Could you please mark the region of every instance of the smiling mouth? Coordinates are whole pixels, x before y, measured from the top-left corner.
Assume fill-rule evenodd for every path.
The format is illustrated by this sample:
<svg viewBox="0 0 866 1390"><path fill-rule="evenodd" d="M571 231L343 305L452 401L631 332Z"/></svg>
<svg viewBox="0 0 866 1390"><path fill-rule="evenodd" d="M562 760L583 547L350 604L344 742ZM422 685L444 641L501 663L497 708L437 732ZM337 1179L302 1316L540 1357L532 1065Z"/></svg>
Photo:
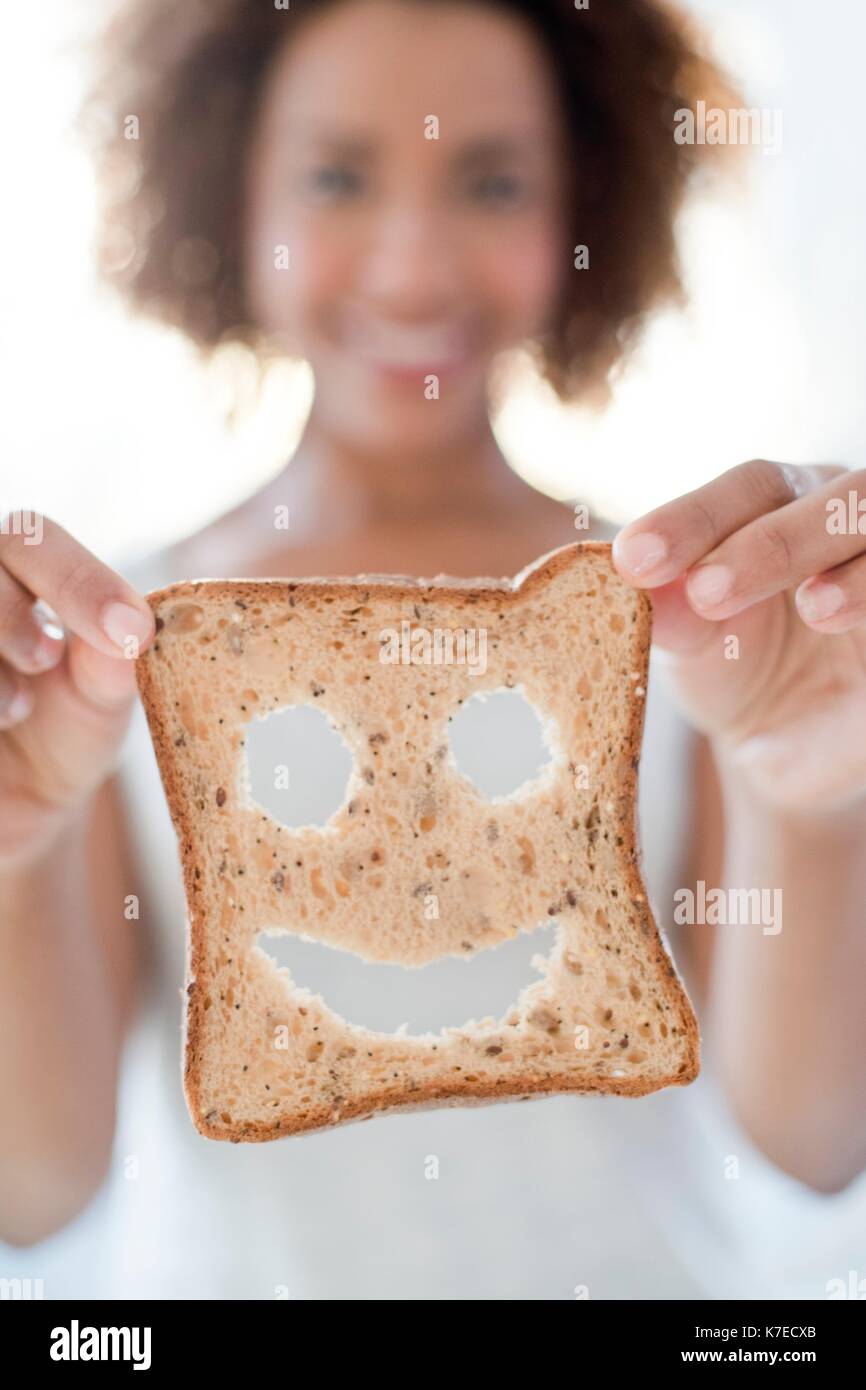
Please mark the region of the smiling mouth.
<svg viewBox="0 0 866 1390"><path fill-rule="evenodd" d="M413 1036L465 1025L468 1019L504 1018L525 988L537 981L558 939L558 922L548 919L468 958L445 955L416 968L382 961L368 962L352 952L287 931L260 933L256 944L278 967L289 969L293 988L310 990L328 1001L328 1007L350 1025L392 1034L404 1025Z"/></svg>
<svg viewBox="0 0 866 1390"><path fill-rule="evenodd" d="M345 339L352 352L363 361L379 370L398 375L414 375L424 372L438 373L454 369L464 364L470 356L469 338L465 330L452 324L408 325L384 323L378 320L352 323Z"/></svg>

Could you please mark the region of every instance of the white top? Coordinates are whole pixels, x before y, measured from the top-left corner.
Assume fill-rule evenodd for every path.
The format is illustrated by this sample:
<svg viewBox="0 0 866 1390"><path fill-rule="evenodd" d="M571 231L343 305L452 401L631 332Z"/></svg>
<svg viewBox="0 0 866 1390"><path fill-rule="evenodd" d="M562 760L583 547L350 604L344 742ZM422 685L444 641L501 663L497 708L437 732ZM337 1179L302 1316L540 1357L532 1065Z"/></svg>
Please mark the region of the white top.
<svg viewBox="0 0 866 1390"><path fill-rule="evenodd" d="M524 1103L390 1115L324 1132L260 1144L213 1143L198 1135L188 1115L181 1087L181 1030L185 905L177 846L142 708L137 704L120 765L143 884L142 918L156 923L157 959L152 994L126 1047L114 1160L103 1190L68 1229L27 1251L0 1246L0 1276L41 1278L47 1298L573 1299L581 1289L591 1298L825 1298L832 1279L846 1286L865 1276L866 1174L836 1197L817 1195L771 1165L730 1119L712 1075L712 1057L705 1038L702 1075L693 1085L638 1099L563 1096ZM660 925L669 929L677 848L682 843L689 733L651 670L639 798L645 877ZM141 593L172 581L164 555L120 566ZM378 967L353 1022L370 1023L390 986L377 976ZM316 962L316 981L295 977L328 997L327 970L337 970L334 956ZM508 959L497 951L484 954L488 988ZM318 757L314 730L303 744L312 770ZM676 930L667 930L676 957ZM264 947L280 955L271 937Z"/></svg>

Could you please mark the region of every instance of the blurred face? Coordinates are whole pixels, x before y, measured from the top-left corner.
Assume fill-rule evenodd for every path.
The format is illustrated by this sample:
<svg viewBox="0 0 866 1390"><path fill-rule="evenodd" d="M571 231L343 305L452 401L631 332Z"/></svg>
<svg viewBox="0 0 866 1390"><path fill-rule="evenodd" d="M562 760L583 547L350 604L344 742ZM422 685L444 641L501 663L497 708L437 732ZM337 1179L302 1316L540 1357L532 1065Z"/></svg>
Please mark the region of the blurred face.
<svg viewBox="0 0 866 1390"><path fill-rule="evenodd" d="M551 76L533 33L517 19L492 7L399 0L345 0L305 23L277 57L267 79L247 176L246 290L252 316L290 352L308 358L316 378L315 412L330 430L369 450L406 449L458 441L484 417L488 370L494 355L537 333L548 321L564 269L562 136Z"/></svg>

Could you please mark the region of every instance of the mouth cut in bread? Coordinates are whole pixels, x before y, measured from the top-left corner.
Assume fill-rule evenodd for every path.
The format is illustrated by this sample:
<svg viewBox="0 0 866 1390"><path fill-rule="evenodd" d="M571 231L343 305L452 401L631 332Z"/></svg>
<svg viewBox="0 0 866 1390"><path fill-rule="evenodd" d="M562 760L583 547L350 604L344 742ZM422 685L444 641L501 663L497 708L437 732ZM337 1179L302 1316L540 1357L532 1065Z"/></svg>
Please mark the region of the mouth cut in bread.
<svg viewBox="0 0 866 1390"><path fill-rule="evenodd" d="M184 1091L195 1127L212 1139L259 1142L397 1110L521 1099L566 1092L638 1096L694 1080L700 1066L698 1025L652 915L640 869L636 830L637 773L644 719L651 626L651 601L616 575L607 543L583 542L554 550L509 580L364 575L352 578L199 580L149 593L158 628L155 644L137 661L138 681L179 846L187 901L187 977L185 982ZM296 933L363 957L416 968L448 954L465 958L553 922L557 935L540 978L528 982L508 1013L421 1035L378 1032L346 1022L255 944L261 931ZM250 796L244 749L251 721L300 703L322 708L354 757L345 801L324 827L281 825ZM488 800L456 769L447 723L472 694L516 687L544 718L553 758L540 776L509 797Z"/></svg>

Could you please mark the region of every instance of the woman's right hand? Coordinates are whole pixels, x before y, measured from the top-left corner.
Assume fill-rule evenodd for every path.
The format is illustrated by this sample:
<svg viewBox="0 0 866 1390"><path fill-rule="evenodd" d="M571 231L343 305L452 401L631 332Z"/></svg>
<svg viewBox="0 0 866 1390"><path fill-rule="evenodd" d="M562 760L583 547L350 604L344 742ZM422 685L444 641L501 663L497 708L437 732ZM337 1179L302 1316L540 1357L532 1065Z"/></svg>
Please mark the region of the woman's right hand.
<svg viewBox="0 0 866 1390"><path fill-rule="evenodd" d="M153 639L155 629L151 609L130 585L49 518L34 512L11 512L0 519L0 866L25 860L51 842L52 837L73 819L86 798L110 774L128 723L136 691L134 659ZM33 607L37 599L49 607L66 630L65 634L48 618L49 632Z"/></svg>

